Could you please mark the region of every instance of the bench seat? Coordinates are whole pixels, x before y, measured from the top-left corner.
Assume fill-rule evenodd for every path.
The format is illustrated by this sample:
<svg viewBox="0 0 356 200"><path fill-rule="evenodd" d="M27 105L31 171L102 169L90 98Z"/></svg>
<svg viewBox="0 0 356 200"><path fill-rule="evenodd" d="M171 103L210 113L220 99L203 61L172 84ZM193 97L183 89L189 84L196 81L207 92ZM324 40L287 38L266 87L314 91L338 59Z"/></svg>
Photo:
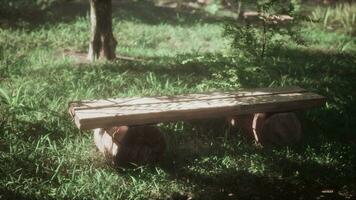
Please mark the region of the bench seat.
<svg viewBox="0 0 356 200"><path fill-rule="evenodd" d="M216 92L171 96L149 97L140 97L120 98L100 100L86 100L71 102L69 104L69 112L73 117L76 125L79 129L84 130L98 128L103 128L122 125L140 125L165 122L209 118L227 117L245 114L264 112L286 112L309 108L323 105L325 102L325 97L308 91L299 87L282 87L278 88L264 88L238 91L234 92Z"/></svg>

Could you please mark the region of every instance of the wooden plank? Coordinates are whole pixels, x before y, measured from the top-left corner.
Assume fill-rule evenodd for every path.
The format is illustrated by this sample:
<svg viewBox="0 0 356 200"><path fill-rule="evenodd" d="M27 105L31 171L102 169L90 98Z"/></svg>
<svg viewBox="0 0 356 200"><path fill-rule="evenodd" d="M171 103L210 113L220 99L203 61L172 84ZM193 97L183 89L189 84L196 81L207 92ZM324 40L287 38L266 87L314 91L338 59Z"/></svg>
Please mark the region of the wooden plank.
<svg viewBox="0 0 356 200"><path fill-rule="evenodd" d="M182 102L190 102L196 100L220 99L227 98L232 98L248 96L255 96L276 94L289 93L304 92L308 92L304 89L296 86L290 86L292 87L276 88L264 88L247 90L243 90L236 92L215 92L196 94L192 94L172 96L148 97L119 98L115 99L95 100L86 100L73 102L69 103L71 108L70 111L73 115L75 110L91 109L96 108L116 107L134 105L139 105L144 104L144 105L161 103Z"/></svg>
<svg viewBox="0 0 356 200"><path fill-rule="evenodd" d="M83 130L97 128L108 127L116 125L135 125L193 119L230 116L232 115L262 112L281 112L308 108L322 105L325 101L325 97L312 93L303 91L302 92L286 93L282 94L278 93L254 96L246 95L223 98L202 99L200 98L189 101L175 101L143 104L145 103L117 105L110 107L103 107L87 109L74 109L74 115L76 125Z"/></svg>

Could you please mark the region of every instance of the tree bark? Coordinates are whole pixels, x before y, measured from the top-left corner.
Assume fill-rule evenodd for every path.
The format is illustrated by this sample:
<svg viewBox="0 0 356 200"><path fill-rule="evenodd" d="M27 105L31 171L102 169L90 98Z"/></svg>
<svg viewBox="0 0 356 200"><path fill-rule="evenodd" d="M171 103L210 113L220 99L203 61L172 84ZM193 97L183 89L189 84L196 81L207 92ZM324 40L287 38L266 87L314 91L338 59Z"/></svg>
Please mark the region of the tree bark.
<svg viewBox="0 0 356 200"><path fill-rule="evenodd" d="M91 33L89 49L88 56L89 61L93 61L102 57L103 57L109 60L112 60L116 58L115 51L116 46L117 42L114 37L113 33L112 24L112 4L111 0L90 0L90 6L91 28Z"/></svg>

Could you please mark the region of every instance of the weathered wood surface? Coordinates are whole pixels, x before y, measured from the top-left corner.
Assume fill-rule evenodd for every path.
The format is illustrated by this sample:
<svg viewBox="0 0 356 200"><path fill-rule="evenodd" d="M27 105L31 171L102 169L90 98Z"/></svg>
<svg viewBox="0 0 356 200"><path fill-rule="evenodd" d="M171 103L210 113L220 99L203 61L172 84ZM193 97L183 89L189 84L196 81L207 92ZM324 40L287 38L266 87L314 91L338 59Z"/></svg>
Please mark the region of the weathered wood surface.
<svg viewBox="0 0 356 200"><path fill-rule="evenodd" d="M314 93L311 93L299 87L290 87L288 88L268 88L249 90L234 92L217 92L201 94L194 94L173 96L153 97L120 98L116 99L80 101L70 103L70 114L74 117L76 126L83 130L88 129L101 128L124 125L138 125L163 122L207 118L222 117L261 112L282 112L303 109L321 105L326 102L324 97Z"/></svg>

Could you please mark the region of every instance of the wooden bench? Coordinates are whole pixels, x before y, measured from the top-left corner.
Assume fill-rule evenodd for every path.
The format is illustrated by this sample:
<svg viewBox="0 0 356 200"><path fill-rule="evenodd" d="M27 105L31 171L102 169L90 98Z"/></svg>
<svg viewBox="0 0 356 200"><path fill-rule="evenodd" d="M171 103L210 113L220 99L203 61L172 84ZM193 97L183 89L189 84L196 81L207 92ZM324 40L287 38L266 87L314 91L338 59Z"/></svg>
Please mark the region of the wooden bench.
<svg viewBox="0 0 356 200"><path fill-rule="evenodd" d="M171 96L122 98L99 100L87 100L71 102L69 111L73 118L77 127L82 130L94 129L94 140L97 147L110 162L120 165L129 165L130 163L147 164L158 162L163 155L166 145L164 136L157 127L147 125L163 122L169 122L183 120L226 117L232 121L237 121L238 127L262 145L270 144L285 145L292 144L300 140L301 134L301 125L295 114L290 112L297 110L320 106L325 103L325 98L319 95L298 87L284 87L282 88L267 88L248 90L243 90L235 92L217 92Z"/></svg>
<svg viewBox="0 0 356 200"><path fill-rule="evenodd" d="M171 96L149 97L142 97L122 98L99 100L86 100L71 102L69 110L74 119L76 125L79 129L83 130L116 126L127 125L125 126L151 124L155 123L197 119L227 117L246 114L261 113L273 113L294 111L323 105L326 99L322 96L308 91L299 87L284 87L280 88L265 88L232 92L217 92Z"/></svg>

